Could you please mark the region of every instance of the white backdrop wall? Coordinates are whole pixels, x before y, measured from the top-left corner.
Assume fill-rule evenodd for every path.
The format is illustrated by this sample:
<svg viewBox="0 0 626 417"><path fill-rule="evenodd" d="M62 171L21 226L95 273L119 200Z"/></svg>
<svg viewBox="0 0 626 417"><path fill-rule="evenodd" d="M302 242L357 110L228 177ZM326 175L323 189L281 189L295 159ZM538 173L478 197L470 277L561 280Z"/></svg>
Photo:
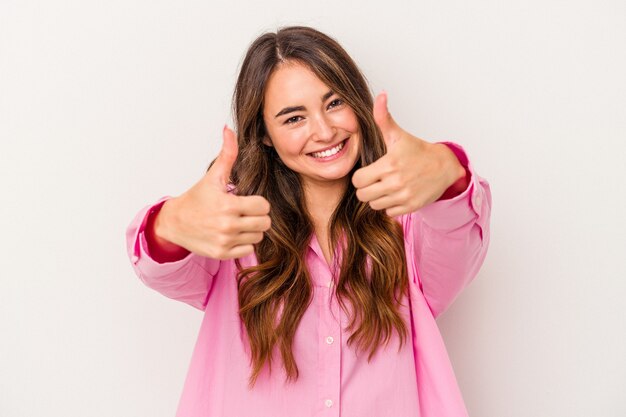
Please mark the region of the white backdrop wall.
<svg viewBox="0 0 626 417"><path fill-rule="evenodd" d="M136 212L162 195L178 195L197 181L219 149L223 124L230 121L230 98L238 66L249 43L263 31L291 24L313 25L338 39L361 66L375 93L386 88L395 119L407 130L429 141L452 140L464 145L479 173L490 181L493 190L492 245L481 273L439 321L470 415L484 417L622 417L626 415L626 195L626 3L620 1L499 0L386 2L188 1L111 0L21 1L0 1L0 317L0 417L81 416L173 417L203 313L151 291L134 276L125 252L124 230Z"/></svg>

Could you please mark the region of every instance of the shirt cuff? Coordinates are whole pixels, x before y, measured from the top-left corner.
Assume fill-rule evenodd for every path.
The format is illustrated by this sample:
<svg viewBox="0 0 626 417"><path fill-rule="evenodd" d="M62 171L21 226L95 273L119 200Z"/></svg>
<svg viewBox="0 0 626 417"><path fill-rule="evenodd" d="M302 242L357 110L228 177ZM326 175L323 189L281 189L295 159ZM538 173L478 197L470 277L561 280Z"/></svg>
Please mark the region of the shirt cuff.
<svg viewBox="0 0 626 417"><path fill-rule="evenodd" d="M134 252L131 260L138 268L143 273L152 277L157 277L166 275L175 272L188 263L192 256L192 251L180 260L169 262L159 263L150 255L149 248L145 235L145 229L149 216L153 213L161 209L162 205L172 197L168 196L164 196L151 206L144 209L143 217L135 235L134 248Z"/></svg>
<svg viewBox="0 0 626 417"><path fill-rule="evenodd" d="M481 213L481 206L483 203L484 191L479 182L479 177L474 170L472 165L463 147L453 142L438 142L446 145L452 150L463 167L464 167L470 172L470 180L466 189L458 195L449 199L436 201L418 210L417 213L422 218L423 222L434 229L445 230L453 230L458 228L479 217Z"/></svg>

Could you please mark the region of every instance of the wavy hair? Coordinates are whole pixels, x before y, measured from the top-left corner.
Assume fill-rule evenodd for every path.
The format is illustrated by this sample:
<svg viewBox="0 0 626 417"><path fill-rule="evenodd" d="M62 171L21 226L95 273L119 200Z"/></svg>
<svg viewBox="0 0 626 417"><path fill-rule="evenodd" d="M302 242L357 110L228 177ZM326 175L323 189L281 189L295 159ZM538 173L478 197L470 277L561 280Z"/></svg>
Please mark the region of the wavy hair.
<svg viewBox="0 0 626 417"><path fill-rule="evenodd" d="M385 154L386 148L380 131L373 118L373 100L365 78L349 55L335 40L310 27L293 26L261 35L251 44L242 63L233 96L233 112L240 152L230 175L238 195L261 195L271 203L271 227L254 249L259 264L244 269L237 259L239 314L245 327L250 346L252 372L249 379L249 386L253 387L265 363L271 368L274 349L279 349L288 382L298 380L298 369L292 350L294 335L301 319L312 300L313 286L304 258L314 229L307 209L300 176L283 164L273 147L264 145L263 139L268 136L263 119L264 97L266 85L274 70L283 63L296 62L306 66L353 109L358 119L362 141L359 158L352 172L375 161ZM355 190L350 181L329 222L329 234L333 253L339 245L342 255L338 274L333 277L337 299L343 310L350 315L348 345L356 345L357 351L369 351L369 362L380 345L388 343L394 329L398 332L401 347L407 337L407 328L397 308L408 288L408 279L402 227L382 211L376 211L357 199Z"/></svg>

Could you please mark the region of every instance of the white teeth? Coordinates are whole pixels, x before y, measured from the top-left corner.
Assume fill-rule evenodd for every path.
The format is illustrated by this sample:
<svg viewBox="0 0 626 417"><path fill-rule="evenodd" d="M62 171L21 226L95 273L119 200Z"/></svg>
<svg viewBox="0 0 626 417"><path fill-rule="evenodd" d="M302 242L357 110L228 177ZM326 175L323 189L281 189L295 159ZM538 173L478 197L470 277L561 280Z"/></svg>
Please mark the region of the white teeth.
<svg viewBox="0 0 626 417"><path fill-rule="evenodd" d="M343 148L344 144L344 142L342 142L333 148L320 152L311 153L312 156L316 158L322 158L331 156L337 153Z"/></svg>

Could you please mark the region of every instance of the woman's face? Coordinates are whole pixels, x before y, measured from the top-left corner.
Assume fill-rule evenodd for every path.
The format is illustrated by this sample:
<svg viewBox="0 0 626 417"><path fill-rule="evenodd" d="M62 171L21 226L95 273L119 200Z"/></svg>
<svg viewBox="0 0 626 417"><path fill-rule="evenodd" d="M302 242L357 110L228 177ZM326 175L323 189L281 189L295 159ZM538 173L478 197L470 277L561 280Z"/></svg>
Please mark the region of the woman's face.
<svg viewBox="0 0 626 417"><path fill-rule="evenodd" d="M288 62L279 66L269 78L266 88L264 100L265 104L263 113L265 124L269 137L264 140L265 145L274 147L277 153L286 166L300 174L305 186L338 184L345 185L349 179L348 174L355 165L358 158L361 139L358 121L353 110L309 69L300 63Z"/></svg>

